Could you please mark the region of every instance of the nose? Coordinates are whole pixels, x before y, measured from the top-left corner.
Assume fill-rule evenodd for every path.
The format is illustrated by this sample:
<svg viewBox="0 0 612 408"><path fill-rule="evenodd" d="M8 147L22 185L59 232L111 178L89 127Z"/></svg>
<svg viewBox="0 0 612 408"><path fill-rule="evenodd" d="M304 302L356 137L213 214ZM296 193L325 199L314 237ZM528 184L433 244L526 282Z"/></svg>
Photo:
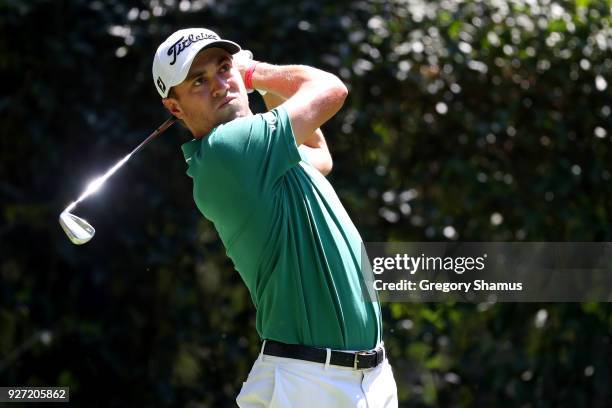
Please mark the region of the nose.
<svg viewBox="0 0 612 408"><path fill-rule="evenodd" d="M212 92L213 97L218 97L225 96L229 88L229 84L227 80L224 76L220 75L215 75L213 81L213 90L212 88L213 94Z"/></svg>

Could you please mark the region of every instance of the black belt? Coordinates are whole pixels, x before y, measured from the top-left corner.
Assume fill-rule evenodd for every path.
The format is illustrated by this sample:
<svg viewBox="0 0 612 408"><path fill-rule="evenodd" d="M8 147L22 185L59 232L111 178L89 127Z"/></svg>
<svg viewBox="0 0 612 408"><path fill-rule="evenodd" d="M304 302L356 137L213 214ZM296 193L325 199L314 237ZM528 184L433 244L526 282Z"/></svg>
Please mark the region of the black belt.
<svg viewBox="0 0 612 408"><path fill-rule="evenodd" d="M291 344L287 344L267 339L263 350L263 354L272 356L289 358L321 363L326 363L327 357L327 349ZM385 357L385 352L383 348L378 348L373 350L350 352L331 350L329 364L334 365L354 368L355 370L374 368L384 361Z"/></svg>

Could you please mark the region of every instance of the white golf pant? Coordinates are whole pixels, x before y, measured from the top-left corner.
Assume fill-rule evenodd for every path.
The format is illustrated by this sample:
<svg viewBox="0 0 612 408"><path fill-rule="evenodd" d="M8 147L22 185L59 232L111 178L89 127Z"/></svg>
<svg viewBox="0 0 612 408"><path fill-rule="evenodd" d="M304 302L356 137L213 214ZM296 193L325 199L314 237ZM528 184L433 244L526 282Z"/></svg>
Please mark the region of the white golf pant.
<svg viewBox="0 0 612 408"><path fill-rule="evenodd" d="M351 368L280 357L259 354L236 400L240 408L347 408L389 408L398 406L396 385L390 365L386 359L374 369L356 370Z"/></svg>

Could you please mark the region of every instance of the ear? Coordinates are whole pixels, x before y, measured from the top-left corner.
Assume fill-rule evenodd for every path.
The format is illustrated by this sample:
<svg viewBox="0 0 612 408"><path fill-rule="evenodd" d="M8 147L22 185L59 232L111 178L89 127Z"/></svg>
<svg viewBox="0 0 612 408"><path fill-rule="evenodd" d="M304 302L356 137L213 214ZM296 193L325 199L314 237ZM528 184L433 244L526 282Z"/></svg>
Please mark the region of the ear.
<svg viewBox="0 0 612 408"><path fill-rule="evenodd" d="M180 120L182 120L184 115L184 114L177 99L176 99L172 97L162 98L162 102L166 109L173 115Z"/></svg>

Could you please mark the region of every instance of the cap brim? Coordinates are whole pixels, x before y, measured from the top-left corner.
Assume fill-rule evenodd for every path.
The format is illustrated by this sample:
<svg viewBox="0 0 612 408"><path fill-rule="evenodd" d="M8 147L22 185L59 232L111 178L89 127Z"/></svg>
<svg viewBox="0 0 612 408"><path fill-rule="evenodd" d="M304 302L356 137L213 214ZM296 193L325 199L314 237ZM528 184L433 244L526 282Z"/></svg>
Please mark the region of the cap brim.
<svg viewBox="0 0 612 408"><path fill-rule="evenodd" d="M230 54L234 54L240 51L242 49L241 48L238 44L231 41L225 40L219 40L211 43L207 44L203 47L200 50L211 48L215 48L215 47L224 49L230 53Z"/></svg>
<svg viewBox="0 0 612 408"><path fill-rule="evenodd" d="M241 48L238 44L231 41L225 40L216 40L216 41L203 45L198 48L194 48L192 56L189 60L185 62L181 71L180 77L175 79L170 87L175 86L183 82L187 76L191 66L196 56L203 50L211 48L220 48L225 50L233 55L241 50Z"/></svg>

